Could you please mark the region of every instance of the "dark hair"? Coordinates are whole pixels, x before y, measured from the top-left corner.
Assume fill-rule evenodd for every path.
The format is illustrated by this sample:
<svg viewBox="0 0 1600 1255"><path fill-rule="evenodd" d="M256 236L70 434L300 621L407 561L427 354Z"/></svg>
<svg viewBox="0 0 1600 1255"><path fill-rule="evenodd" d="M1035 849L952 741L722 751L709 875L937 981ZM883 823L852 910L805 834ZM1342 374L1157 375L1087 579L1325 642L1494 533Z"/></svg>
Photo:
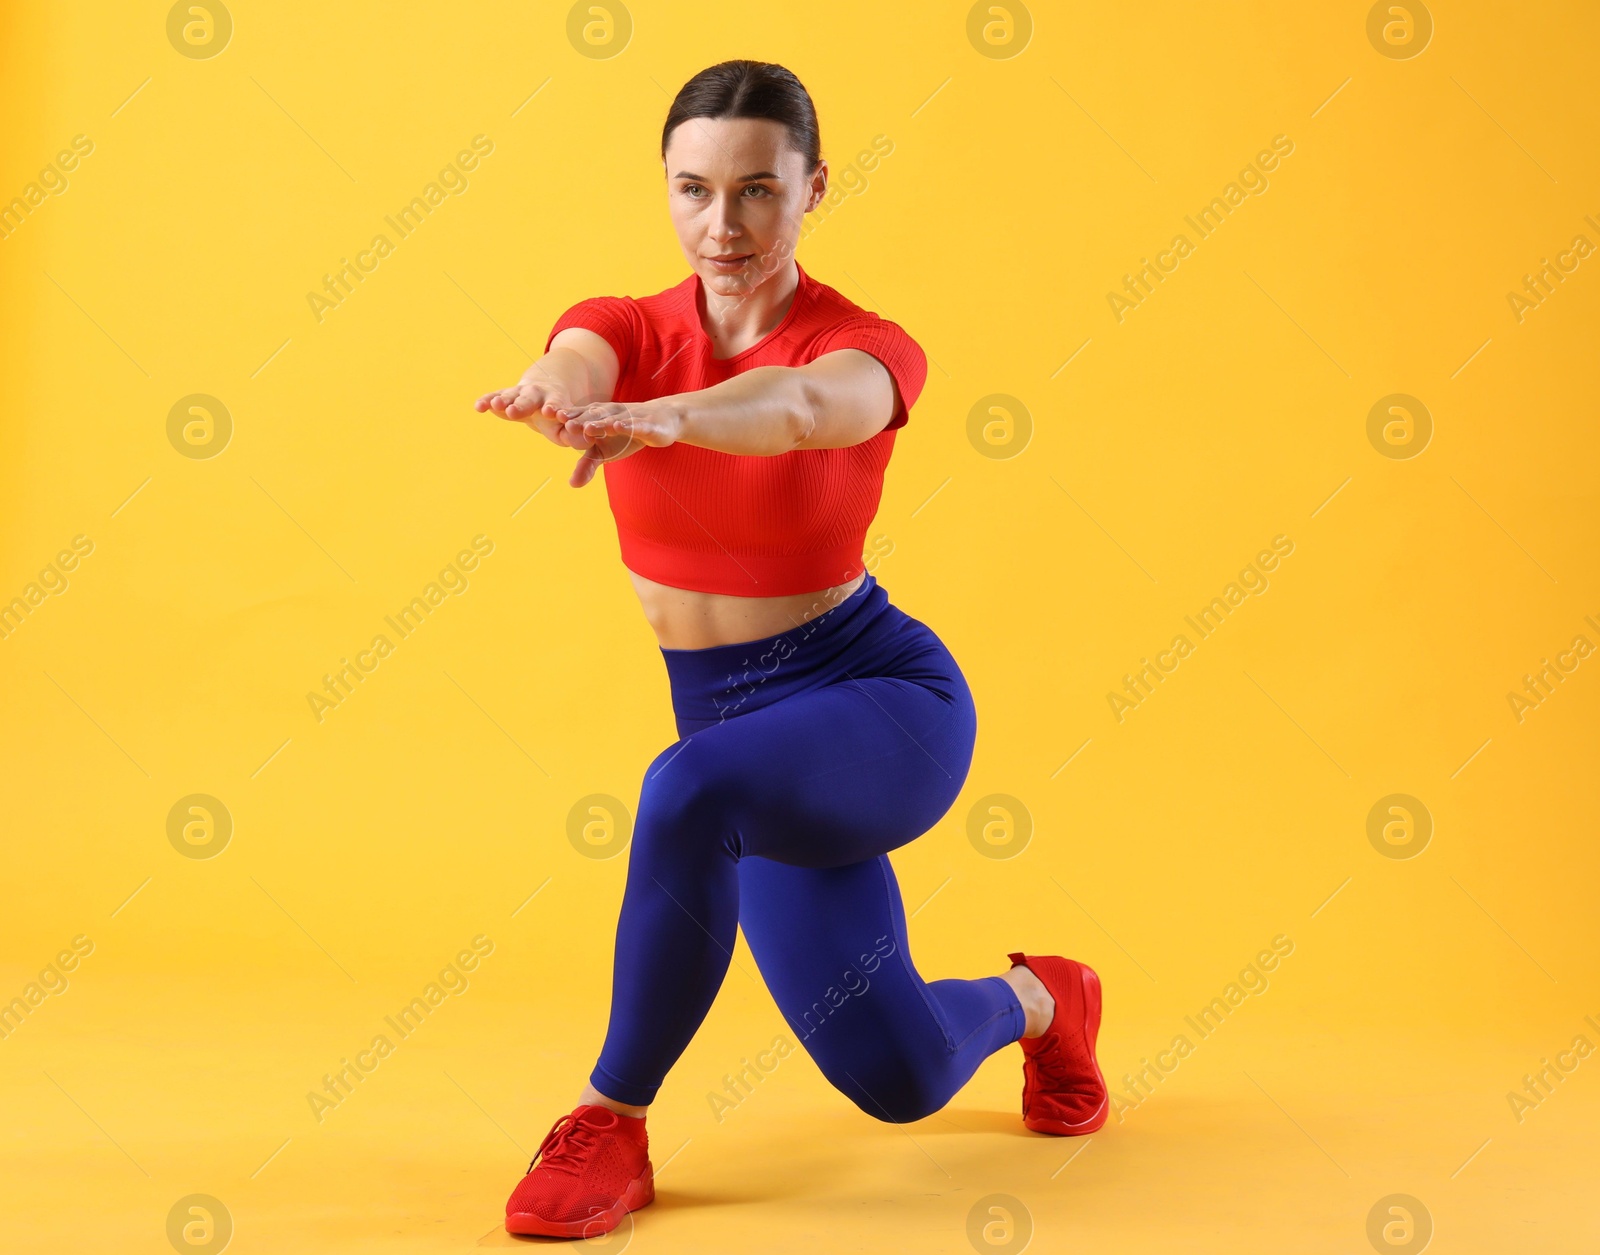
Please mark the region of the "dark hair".
<svg viewBox="0 0 1600 1255"><path fill-rule="evenodd" d="M726 61L700 71L682 86L670 107L662 133L662 159L674 128L693 118L749 118L775 120L786 127L791 145L804 157L808 171L814 171L821 158L820 132L811 96L793 73L781 65L742 59Z"/></svg>

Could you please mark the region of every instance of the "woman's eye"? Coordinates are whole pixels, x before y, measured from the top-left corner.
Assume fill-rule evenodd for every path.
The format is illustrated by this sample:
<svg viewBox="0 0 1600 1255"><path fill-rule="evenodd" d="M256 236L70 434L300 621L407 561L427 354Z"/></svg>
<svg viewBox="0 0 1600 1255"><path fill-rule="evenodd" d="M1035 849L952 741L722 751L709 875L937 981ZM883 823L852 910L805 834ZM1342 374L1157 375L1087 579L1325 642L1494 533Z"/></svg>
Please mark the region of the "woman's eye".
<svg viewBox="0 0 1600 1255"><path fill-rule="evenodd" d="M745 189L747 193L758 193L761 195L758 198L770 195L770 190L760 185L751 185Z"/></svg>

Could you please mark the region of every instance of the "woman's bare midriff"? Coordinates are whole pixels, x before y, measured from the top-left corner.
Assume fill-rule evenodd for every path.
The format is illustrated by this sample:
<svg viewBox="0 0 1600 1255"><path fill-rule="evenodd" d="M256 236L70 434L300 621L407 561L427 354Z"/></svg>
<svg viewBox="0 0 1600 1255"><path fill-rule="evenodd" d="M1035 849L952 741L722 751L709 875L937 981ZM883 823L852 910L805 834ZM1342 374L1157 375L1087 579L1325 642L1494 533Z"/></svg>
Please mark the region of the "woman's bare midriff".
<svg viewBox="0 0 1600 1255"><path fill-rule="evenodd" d="M859 588L865 578L865 571L846 583L810 593L758 598L705 593L661 584L629 571L645 614L662 648L693 650L762 639L787 631L837 606Z"/></svg>

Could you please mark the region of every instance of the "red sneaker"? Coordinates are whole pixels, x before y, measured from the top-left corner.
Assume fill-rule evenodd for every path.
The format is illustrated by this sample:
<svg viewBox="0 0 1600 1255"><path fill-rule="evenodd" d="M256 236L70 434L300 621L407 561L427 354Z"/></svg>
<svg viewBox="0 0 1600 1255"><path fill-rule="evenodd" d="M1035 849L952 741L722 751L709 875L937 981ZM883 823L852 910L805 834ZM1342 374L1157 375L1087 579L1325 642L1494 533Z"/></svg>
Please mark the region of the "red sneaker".
<svg viewBox="0 0 1600 1255"><path fill-rule="evenodd" d="M528 1171L506 1204L506 1230L512 1234L590 1238L614 1230L626 1213L639 1209L654 1200L653 1174L644 1117L625 1117L603 1106L583 1104L556 1122L544 1139Z"/></svg>
<svg viewBox="0 0 1600 1255"><path fill-rule="evenodd" d="M1035 1131L1061 1135L1084 1135L1102 1128L1109 1112L1109 1094L1095 1055L1095 1043L1101 1019L1102 997L1098 976L1088 965L1057 956L1028 956L1019 952L1008 955L1014 965L1027 966L1040 980L1055 1000L1054 1016L1043 1035L1019 1039L1024 1055L1023 1113L1025 1126Z"/></svg>

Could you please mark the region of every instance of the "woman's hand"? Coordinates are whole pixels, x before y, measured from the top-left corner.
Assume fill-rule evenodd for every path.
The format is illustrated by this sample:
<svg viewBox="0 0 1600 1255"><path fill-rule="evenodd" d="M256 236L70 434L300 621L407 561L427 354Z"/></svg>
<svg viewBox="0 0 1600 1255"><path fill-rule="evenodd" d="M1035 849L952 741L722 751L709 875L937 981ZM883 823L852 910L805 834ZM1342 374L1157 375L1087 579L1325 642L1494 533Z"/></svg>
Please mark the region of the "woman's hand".
<svg viewBox="0 0 1600 1255"><path fill-rule="evenodd" d="M569 484L580 488L593 477L600 463L618 460L647 447L663 447L676 443L683 429L684 416L680 406L662 399L635 403L599 402L584 406L567 406L555 410L566 426L563 433L574 447L585 447L584 455L575 466Z"/></svg>
<svg viewBox="0 0 1600 1255"><path fill-rule="evenodd" d="M485 394L476 401L474 407L477 412L493 412L510 421L522 421L554 443L568 447L586 448L586 442L574 442L566 437L566 426L558 411L571 407L572 403L566 388L558 381L534 377L524 379L514 386Z"/></svg>

